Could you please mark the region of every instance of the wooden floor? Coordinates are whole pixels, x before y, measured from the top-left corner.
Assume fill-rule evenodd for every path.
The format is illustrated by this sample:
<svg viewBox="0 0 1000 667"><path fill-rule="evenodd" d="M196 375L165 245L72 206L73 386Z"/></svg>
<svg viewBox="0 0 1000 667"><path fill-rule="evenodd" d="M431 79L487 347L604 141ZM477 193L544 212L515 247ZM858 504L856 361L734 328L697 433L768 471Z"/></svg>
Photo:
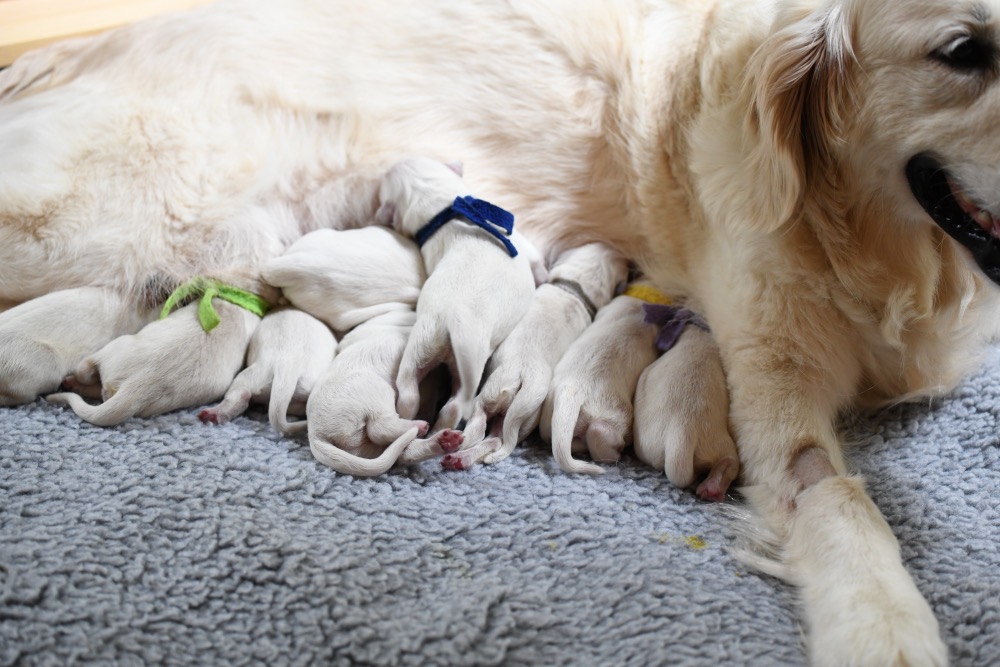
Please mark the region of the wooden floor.
<svg viewBox="0 0 1000 667"><path fill-rule="evenodd" d="M0 67L7 65L22 53L62 38L91 34L167 11L187 9L206 3L211 0L0 0Z"/></svg>

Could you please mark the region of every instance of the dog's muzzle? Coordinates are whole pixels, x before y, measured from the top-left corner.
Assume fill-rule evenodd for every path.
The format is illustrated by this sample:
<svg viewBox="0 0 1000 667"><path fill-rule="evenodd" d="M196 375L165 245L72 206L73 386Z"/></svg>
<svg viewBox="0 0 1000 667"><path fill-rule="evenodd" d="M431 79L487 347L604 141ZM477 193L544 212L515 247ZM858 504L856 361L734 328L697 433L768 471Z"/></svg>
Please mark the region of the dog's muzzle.
<svg viewBox="0 0 1000 667"><path fill-rule="evenodd" d="M928 154L922 153L911 158L906 167L906 174L912 192L917 200L934 221L950 236L969 250L983 273L995 283L1000 285L1000 221L994 219L991 213L974 202L964 193L960 185L951 177L938 160Z"/></svg>

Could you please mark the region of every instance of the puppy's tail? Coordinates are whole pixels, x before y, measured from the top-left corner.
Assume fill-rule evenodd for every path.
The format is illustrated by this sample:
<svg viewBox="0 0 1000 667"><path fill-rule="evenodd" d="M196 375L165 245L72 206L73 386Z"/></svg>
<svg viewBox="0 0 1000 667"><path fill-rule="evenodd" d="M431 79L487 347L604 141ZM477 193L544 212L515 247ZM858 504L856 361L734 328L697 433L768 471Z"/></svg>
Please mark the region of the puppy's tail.
<svg viewBox="0 0 1000 667"><path fill-rule="evenodd" d="M129 401L125 393L119 392L100 405L90 405L78 394L67 392L48 395L45 400L55 403L67 405L82 419L94 425L104 427L117 425L134 415L136 411L133 402Z"/></svg>
<svg viewBox="0 0 1000 667"><path fill-rule="evenodd" d="M572 442L579 419L582 406L582 401L578 392L572 390L568 391L557 391L553 401L551 429L551 438L553 454L555 459L563 470L572 473L603 474L604 469L595 464L577 460L572 457Z"/></svg>
<svg viewBox="0 0 1000 667"><path fill-rule="evenodd" d="M355 455L345 451L310 430L309 437L310 448L315 458L320 462L338 472L351 475L367 477L380 475L389 470L397 461L403 452L417 437L419 428L414 426L398 438L391 444L377 458L369 459Z"/></svg>
<svg viewBox="0 0 1000 667"><path fill-rule="evenodd" d="M475 399L487 363L492 352L490 342L483 336L469 335L466 331L458 334L449 334L458 374L460 386L456 393L461 412L461 420L467 420L471 418L475 407Z"/></svg>
<svg viewBox="0 0 1000 667"><path fill-rule="evenodd" d="M289 423L287 416L289 406L294 397L299 381L299 373L285 367L279 366L276 370L272 382L269 406L269 422L277 432L287 436L299 433L306 429L307 422L305 419Z"/></svg>

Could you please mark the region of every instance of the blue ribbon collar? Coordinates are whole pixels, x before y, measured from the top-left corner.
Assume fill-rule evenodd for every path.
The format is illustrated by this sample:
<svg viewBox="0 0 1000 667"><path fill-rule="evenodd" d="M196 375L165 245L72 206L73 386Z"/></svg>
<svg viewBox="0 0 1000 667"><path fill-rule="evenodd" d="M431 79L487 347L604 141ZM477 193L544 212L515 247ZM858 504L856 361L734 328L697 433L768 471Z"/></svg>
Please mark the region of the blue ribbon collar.
<svg viewBox="0 0 1000 667"><path fill-rule="evenodd" d="M513 232L514 218L513 214L488 202L469 196L459 196L454 200L453 204L442 211L416 233L415 238L418 246L422 246L445 224L458 217L463 217L470 223L481 228L501 242L512 258L517 257L518 251L508 237Z"/></svg>
<svg viewBox="0 0 1000 667"><path fill-rule="evenodd" d="M668 352L676 343L687 325L691 325L710 332L708 325L700 315L686 308L675 306L645 303L643 309L645 322L660 327L655 342L656 347L662 352Z"/></svg>

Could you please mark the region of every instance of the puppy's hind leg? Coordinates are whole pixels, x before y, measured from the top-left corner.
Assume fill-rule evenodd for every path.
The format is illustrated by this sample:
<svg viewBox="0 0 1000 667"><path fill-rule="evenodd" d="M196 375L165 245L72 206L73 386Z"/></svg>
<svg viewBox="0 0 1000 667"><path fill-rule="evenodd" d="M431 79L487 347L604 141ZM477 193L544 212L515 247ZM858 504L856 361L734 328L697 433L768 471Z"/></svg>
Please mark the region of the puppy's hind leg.
<svg viewBox="0 0 1000 667"><path fill-rule="evenodd" d="M619 460L626 444L624 434L612 424L603 420L595 420L588 427L584 437L592 460L604 463L614 463Z"/></svg>
<svg viewBox="0 0 1000 667"><path fill-rule="evenodd" d="M395 441L404 433L412 429L417 429L417 436L425 436L429 429L429 424L423 421L404 419L394 414L369 417L366 424L366 432L368 437L375 445L388 446Z"/></svg>
<svg viewBox="0 0 1000 667"><path fill-rule="evenodd" d="M270 372L259 364L252 364L237 375L227 391L222 402L214 406L203 409L199 412L198 417L203 423L207 423L223 425L245 412L249 406L251 399L264 393L270 383Z"/></svg>
<svg viewBox="0 0 1000 667"><path fill-rule="evenodd" d="M414 419L420 408L420 394L419 383L423 376L441 362L441 354L446 342L444 333L429 319L418 317L408 339L399 364L396 380L397 400L396 404L397 414L406 419Z"/></svg>
<svg viewBox="0 0 1000 667"><path fill-rule="evenodd" d="M540 410L545 398L547 385L532 385L525 382L510 404L503 419L502 434L500 445L483 459L484 464L492 464L497 463L509 457L516 447L538 424Z"/></svg>

